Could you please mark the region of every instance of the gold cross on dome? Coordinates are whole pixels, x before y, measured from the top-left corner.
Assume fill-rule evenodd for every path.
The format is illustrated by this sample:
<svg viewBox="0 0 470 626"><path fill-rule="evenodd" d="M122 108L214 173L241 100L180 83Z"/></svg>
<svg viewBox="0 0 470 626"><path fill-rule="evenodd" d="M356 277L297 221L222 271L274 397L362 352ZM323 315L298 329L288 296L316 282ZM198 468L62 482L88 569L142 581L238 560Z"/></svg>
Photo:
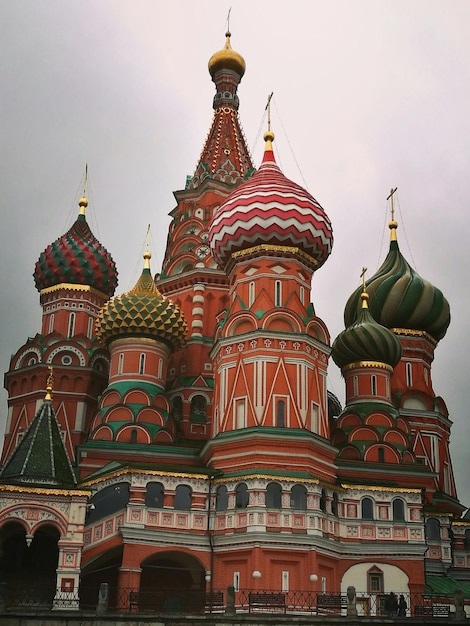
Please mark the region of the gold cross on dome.
<svg viewBox="0 0 470 626"><path fill-rule="evenodd" d="M392 188L387 198L387 202L390 198L391 202L391 216L392 222L394 219L394 199L393 197L395 193L397 190L397 188Z"/></svg>
<svg viewBox="0 0 470 626"><path fill-rule="evenodd" d="M365 274L368 268L364 267L362 269L361 276L363 289L363 293L365 290Z"/></svg>

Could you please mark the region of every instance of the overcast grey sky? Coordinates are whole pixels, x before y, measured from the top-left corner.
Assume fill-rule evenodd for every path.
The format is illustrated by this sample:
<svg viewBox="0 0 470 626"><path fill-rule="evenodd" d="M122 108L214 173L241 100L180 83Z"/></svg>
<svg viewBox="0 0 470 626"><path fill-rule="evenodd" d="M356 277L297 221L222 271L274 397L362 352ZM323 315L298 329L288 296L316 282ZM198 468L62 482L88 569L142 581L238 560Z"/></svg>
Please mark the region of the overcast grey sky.
<svg viewBox="0 0 470 626"><path fill-rule="evenodd" d="M202 0L195 2L146 0L8 0L0 4L0 35L1 231L0 370L7 371L10 356L29 337L40 331L41 310L31 274L42 249L68 229L76 217L86 162L89 168L88 219L93 230L114 257L120 274L119 293L132 287L141 269L146 229L151 224L153 272L160 270L174 191L184 188L186 175L193 172L211 122L214 87L207 70L208 58L223 46L229 7L233 47L245 57L247 69L239 89L241 122L256 164L260 164L265 100L273 90L272 119L278 162L285 174L308 189L324 207L333 224L335 241L332 255L313 280L312 298L318 315L327 323L333 340L343 328L343 307L357 283L363 265L371 276L388 252L387 197L391 187L397 187L400 250L420 274L443 290L451 306L452 324L436 351L433 373L434 389L447 403L453 424L451 450L460 500L470 505L468 472L470 431L467 364L470 352L467 288L470 260L467 244L470 158L470 3L466 0L298 0L294 1ZM335 364L330 365L329 387L343 402L345 390ZM6 394L1 396L0 429L6 414Z"/></svg>

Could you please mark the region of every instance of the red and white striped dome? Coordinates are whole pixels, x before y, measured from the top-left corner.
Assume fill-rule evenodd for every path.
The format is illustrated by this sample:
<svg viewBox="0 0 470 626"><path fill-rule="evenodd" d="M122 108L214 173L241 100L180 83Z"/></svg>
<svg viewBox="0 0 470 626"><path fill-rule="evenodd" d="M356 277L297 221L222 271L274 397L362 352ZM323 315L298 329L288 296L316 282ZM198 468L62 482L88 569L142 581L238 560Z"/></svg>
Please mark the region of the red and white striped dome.
<svg viewBox="0 0 470 626"><path fill-rule="evenodd" d="M272 147L273 133L268 131L265 135L266 145L263 161L258 171L247 181L238 187L216 211L210 227L209 236L213 256L221 266L225 266L233 253L262 244L296 247L316 261L316 269L325 262L332 250L333 238L330 220L319 203L303 188L287 178L276 164Z"/></svg>

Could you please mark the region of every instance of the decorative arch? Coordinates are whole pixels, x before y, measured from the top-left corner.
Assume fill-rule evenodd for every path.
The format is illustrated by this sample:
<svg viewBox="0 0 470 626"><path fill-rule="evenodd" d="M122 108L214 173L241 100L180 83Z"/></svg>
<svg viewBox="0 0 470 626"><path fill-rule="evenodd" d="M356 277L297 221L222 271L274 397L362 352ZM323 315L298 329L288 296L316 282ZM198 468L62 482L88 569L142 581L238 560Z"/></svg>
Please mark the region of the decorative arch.
<svg viewBox="0 0 470 626"><path fill-rule="evenodd" d="M165 426L166 421L165 417L158 411L153 408L149 408L145 407L139 411L136 417L136 422L154 424L161 426Z"/></svg>
<svg viewBox="0 0 470 626"><path fill-rule="evenodd" d="M150 404L150 398L146 392L139 389L134 389L128 391L123 398L123 404L135 404L149 406Z"/></svg>
<svg viewBox="0 0 470 626"><path fill-rule="evenodd" d="M113 439L113 433L110 427L108 426L103 425L99 427L98 427L94 433L92 434L91 439L94 440L112 441Z"/></svg>
<svg viewBox="0 0 470 626"><path fill-rule="evenodd" d="M264 330L270 330L299 333L303 330L299 321L294 315L283 310L282 312L278 311L273 312L265 316L262 326Z"/></svg>
<svg viewBox="0 0 470 626"><path fill-rule="evenodd" d="M330 345L330 336L327 328L325 324L318 318L314 318L307 326L306 330L307 334L319 340L326 345Z"/></svg>
<svg viewBox="0 0 470 626"><path fill-rule="evenodd" d="M383 441L388 443L392 445L397 445L407 447L408 443L407 437L400 431L396 429L388 431L384 434Z"/></svg>
<svg viewBox="0 0 470 626"><path fill-rule="evenodd" d="M369 427L360 427L350 432L349 437L349 442L358 441L379 441L380 437L379 433L374 429Z"/></svg>
<svg viewBox="0 0 470 626"><path fill-rule="evenodd" d="M103 407L107 407L116 405L121 403L121 397L119 393L115 389L110 391L104 392L101 398L100 405Z"/></svg>
<svg viewBox="0 0 470 626"><path fill-rule="evenodd" d="M381 413L373 413L369 415L365 418L364 423L370 426L391 428L395 428L395 423L392 417L385 413L379 412Z"/></svg>
<svg viewBox="0 0 470 626"><path fill-rule="evenodd" d="M358 426L362 426L362 421L359 415L355 413L349 413L341 415L338 419L337 424L337 428L345 428Z"/></svg>
<svg viewBox="0 0 470 626"><path fill-rule="evenodd" d="M167 430L163 429L158 431L154 438L154 443L173 443L174 439L172 435L167 431Z"/></svg>
<svg viewBox="0 0 470 626"><path fill-rule="evenodd" d="M147 429L140 425L134 424L124 426L116 432L115 439L116 442L125 443L148 444L151 443L151 437Z"/></svg>
<svg viewBox="0 0 470 626"><path fill-rule="evenodd" d="M132 410L130 408L121 405L110 409L105 416L104 421L105 423L116 422L133 422L134 418Z"/></svg>
<svg viewBox="0 0 470 626"><path fill-rule="evenodd" d="M258 320L250 311L244 311L233 317L221 332L224 337L229 337L256 330L258 327Z"/></svg>
<svg viewBox="0 0 470 626"><path fill-rule="evenodd" d="M400 454L393 446L380 444L378 445L372 445L365 450L364 457L364 461L371 462L380 462L398 464L400 463Z"/></svg>

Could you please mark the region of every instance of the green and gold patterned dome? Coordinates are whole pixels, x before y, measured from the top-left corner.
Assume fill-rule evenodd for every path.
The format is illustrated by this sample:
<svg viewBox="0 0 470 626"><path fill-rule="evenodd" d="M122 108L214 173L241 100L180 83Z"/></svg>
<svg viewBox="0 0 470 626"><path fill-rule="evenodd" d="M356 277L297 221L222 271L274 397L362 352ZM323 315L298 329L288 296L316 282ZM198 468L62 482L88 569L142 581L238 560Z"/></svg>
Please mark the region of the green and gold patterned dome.
<svg viewBox="0 0 470 626"><path fill-rule="evenodd" d="M366 286L369 297L369 310L373 317L378 323L399 333L402 330L414 331L427 333L437 342L445 336L450 320L450 308L448 302L440 290L422 277L411 267L400 252L396 236L397 223L392 220L389 225L391 232L390 249L385 261L376 273L366 281ZM351 326L361 313L361 288L358 288L350 297L346 305L344 315L345 327Z"/></svg>
<svg viewBox="0 0 470 626"><path fill-rule="evenodd" d="M96 325L97 335L101 343L108 344L114 339L125 337L148 337L161 340L169 345L174 349L178 349L185 344L187 332L187 324L183 314L178 305L168 298L162 295L156 287L150 271L150 252L145 252L144 257L145 261L142 273L134 288L127 293L113 298L104 305L99 314Z"/></svg>
<svg viewBox="0 0 470 626"><path fill-rule="evenodd" d="M63 284L80 285L87 285L110 297L114 294L117 284L117 272L115 264L111 256L105 248L92 233L85 216L85 210L88 204L88 200L84 197L79 200L79 214L76 220L69 230L46 248L35 265L34 277L36 288L40 291L56 287Z"/></svg>
<svg viewBox="0 0 470 626"><path fill-rule="evenodd" d="M369 311L368 306L369 295L363 290L361 294L362 307L358 317L350 326L340 333L333 343L332 348L332 357L335 363L341 368L354 363L365 362L383 363L393 368L401 358L402 350L400 342L393 332L376 322Z"/></svg>

